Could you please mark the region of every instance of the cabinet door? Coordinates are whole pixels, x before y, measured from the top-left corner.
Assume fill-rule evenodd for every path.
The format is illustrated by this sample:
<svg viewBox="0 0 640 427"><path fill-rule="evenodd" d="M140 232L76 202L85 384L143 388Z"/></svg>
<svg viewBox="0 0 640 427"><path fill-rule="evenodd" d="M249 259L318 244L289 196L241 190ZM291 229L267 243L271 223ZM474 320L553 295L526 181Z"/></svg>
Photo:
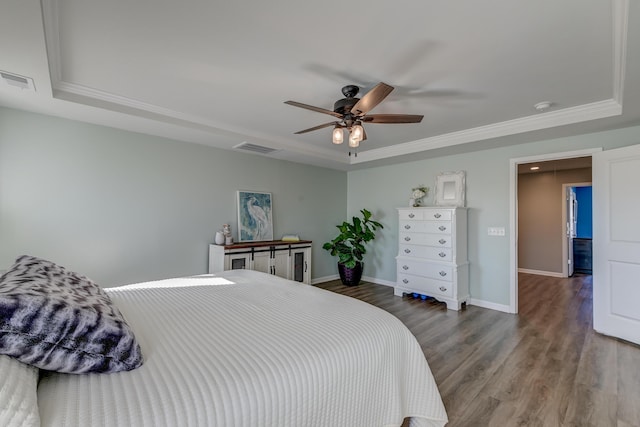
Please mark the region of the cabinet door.
<svg viewBox="0 0 640 427"><path fill-rule="evenodd" d="M225 255L225 265L224 270L246 269L250 269L251 267L250 263L251 259L249 254L237 254L231 253Z"/></svg>
<svg viewBox="0 0 640 427"><path fill-rule="evenodd" d="M288 278L289 260L289 249L281 249L279 250L275 250L273 253L271 261L272 261L272 265L270 273L283 278Z"/></svg>
<svg viewBox="0 0 640 427"><path fill-rule="evenodd" d="M270 257L271 252L267 250L263 252L255 252L253 255L252 270L268 273L272 273L271 268Z"/></svg>
<svg viewBox="0 0 640 427"><path fill-rule="evenodd" d="M311 247L307 248L302 248L292 249L290 263L290 272L289 279L307 284L310 284L310 259Z"/></svg>

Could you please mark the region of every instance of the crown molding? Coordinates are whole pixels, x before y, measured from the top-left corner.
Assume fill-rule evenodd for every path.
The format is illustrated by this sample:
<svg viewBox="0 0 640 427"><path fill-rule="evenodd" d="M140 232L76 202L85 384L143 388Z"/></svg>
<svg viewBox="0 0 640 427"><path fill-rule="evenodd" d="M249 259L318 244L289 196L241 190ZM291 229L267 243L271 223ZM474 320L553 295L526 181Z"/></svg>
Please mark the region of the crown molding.
<svg viewBox="0 0 640 427"><path fill-rule="evenodd" d="M622 107L616 100L610 99L579 106L493 124L423 139L401 144L360 152L357 157L350 160L352 164L361 163L441 148L532 131L593 120L622 114Z"/></svg>
<svg viewBox="0 0 640 427"><path fill-rule="evenodd" d="M625 80L625 75L627 52L628 18L629 14L629 0L612 0L613 37L613 99L617 101L620 105L623 105L623 96Z"/></svg>

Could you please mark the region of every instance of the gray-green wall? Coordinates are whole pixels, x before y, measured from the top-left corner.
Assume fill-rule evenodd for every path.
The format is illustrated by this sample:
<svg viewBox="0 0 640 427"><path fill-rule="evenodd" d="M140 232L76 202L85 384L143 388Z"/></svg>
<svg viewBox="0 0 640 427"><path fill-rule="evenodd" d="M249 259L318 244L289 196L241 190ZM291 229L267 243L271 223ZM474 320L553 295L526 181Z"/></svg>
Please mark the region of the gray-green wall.
<svg viewBox="0 0 640 427"><path fill-rule="evenodd" d="M89 276L104 286L203 273L207 271L208 245L224 223L229 223L237 237L236 189L272 192L274 211L274 237L294 233L313 241L312 278L336 275L335 260L321 249L321 243L333 237L336 225L345 218L347 194L347 174L333 170L286 162L255 155L239 153L0 107L0 269L7 269L18 255L26 253L50 259Z"/></svg>
<svg viewBox="0 0 640 427"><path fill-rule="evenodd" d="M411 188L423 183L432 188L425 204L433 203L435 177L439 172L466 170L466 198L469 209L468 224L468 235L470 270L470 287L472 299L509 307L510 259L510 238L509 234L510 212L510 159L559 152L564 152L599 147L608 149L640 143L640 126L621 129L572 137L511 146L410 162L389 166L383 166L348 172L348 214L357 213L360 208L367 207L386 227L377 239L373 241L366 259L365 275L375 277L381 282L394 282L396 275L395 257L397 253L398 225L396 207L407 206ZM487 236L487 227L505 227L506 233L505 237Z"/></svg>
<svg viewBox="0 0 640 427"><path fill-rule="evenodd" d="M7 268L20 253L31 253L55 260L92 277L105 286L206 272L207 246L223 223L230 223L237 232L235 193L239 189L273 192L275 234L296 233L313 241L313 279L335 276L335 261L320 246L335 235L335 225L366 207L386 226L372 243L366 258L365 276L390 285L395 281L395 258L397 250L397 207L407 205L411 188L423 183L432 189L425 201L432 204L435 178L438 172L464 170L467 174L467 204L469 211L469 248L471 291L473 300L509 306L509 187L510 159L543 154L601 147L608 149L640 143L640 126L567 138L530 143L376 167L346 173L207 147L20 111L0 107L0 269ZM506 237L487 236L487 227L506 227Z"/></svg>

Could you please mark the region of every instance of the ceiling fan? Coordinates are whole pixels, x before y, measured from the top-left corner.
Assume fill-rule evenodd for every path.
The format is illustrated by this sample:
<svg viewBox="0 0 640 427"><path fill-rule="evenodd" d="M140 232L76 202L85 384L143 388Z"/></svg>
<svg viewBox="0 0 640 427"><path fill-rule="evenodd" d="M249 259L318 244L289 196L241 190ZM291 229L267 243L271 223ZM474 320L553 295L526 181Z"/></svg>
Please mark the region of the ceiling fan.
<svg viewBox="0 0 640 427"><path fill-rule="evenodd" d="M335 102L333 111L293 101L285 101L286 104L330 115L335 117L339 120L326 123L307 129L296 132L294 134L301 134L332 126L334 126L333 137L333 144L341 144L344 139L344 130L349 131L349 147L357 148L360 142L367 139L362 123L390 124L420 123L424 115L390 114L366 114L383 101L395 88L381 82L360 98L355 98L359 91L359 87L355 85L347 85L342 88L342 92L345 97Z"/></svg>

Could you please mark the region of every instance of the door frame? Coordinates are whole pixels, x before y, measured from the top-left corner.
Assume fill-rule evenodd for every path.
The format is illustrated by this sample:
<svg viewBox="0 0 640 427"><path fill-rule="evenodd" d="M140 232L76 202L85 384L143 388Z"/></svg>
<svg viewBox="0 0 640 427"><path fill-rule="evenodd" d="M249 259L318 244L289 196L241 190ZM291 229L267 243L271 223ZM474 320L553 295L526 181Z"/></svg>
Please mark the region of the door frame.
<svg viewBox="0 0 640 427"><path fill-rule="evenodd" d="M594 153L603 151L601 147L564 152L548 153L544 154L510 159L510 199L509 203L510 209L510 225L509 223L510 237L510 281L509 288L510 292L509 305L509 313L518 313L518 260L517 256L518 252L518 188L517 181L519 164L572 158L593 156Z"/></svg>
<svg viewBox="0 0 640 427"><path fill-rule="evenodd" d="M568 264L569 254L569 250L567 238L566 238L568 230L567 229L567 221L568 217L566 197L567 188L572 187L592 187L592 183L590 180L589 182L567 183L562 183L562 232L565 237L562 241L562 255L563 259L562 274L565 278L569 277Z"/></svg>

